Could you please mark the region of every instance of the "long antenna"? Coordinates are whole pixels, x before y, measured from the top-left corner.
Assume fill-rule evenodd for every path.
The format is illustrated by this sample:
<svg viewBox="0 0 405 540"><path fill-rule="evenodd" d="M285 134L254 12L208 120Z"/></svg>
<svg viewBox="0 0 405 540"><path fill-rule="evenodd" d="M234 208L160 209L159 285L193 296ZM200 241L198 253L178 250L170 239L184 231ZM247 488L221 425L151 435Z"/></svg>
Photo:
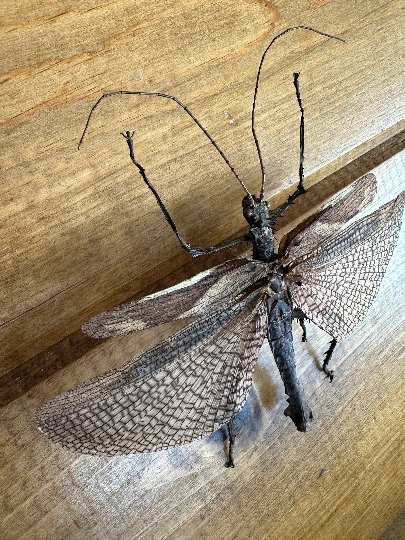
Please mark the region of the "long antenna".
<svg viewBox="0 0 405 540"><path fill-rule="evenodd" d="M128 91L122 90L119 91L103 94L93 106L90 112L82 135L78 145L78 150L80 148L90 123L91 118L95 110L103 99L110 96L119 95L142 95L160 97L173 100L181 107L182 107L204 133L219 153L231 170L239 182L246 192L252 204L253 204L253 200L252 196L243 182L221 149L208 132L186 106L177 99L176 97L157 92L135 91Z"/></svg>
<svg viewBox="0 0 405 540"><path fill-rule="evenodd" d="M264 52L262 56L257 75L252 111L252 131L258 155L260 163L262 174L262 183L260 197L260 201L264 201L265 177L265 168L262 157L258 140L255 129L255 113L257 98L259 84L262 66L264 62L267 53L275 41L287 33L294 30L301 29L309 30L324 36L339 40L343 42L346 41L341 38L328 34L310 27L304 26L297 26L295 27L291 27L285 30L276 36L270 43Z"/></svg>

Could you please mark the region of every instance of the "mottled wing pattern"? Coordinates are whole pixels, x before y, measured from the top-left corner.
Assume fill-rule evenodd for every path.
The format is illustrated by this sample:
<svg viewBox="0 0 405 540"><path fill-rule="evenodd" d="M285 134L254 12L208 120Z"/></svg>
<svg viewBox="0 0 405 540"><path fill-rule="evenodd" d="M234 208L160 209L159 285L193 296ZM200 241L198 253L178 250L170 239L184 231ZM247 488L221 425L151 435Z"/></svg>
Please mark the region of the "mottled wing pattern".
<svg viewBox="0 0 405 540"><path fill-rule="evenodd" d="M252 374L267 329L267 312L263 291L256 291L243 301L224 310L219 310L190 324L163 342L130 361L122 368L85 382L77 387L54 398L37 411L37 421L39 428L55 442L83 453L112 455L161 450L203 437L224 425L244 405L252 384Z"/></svg>
<svg viewBox="0 0 405 540"><path fill-rule="evenodd" d="M309 319L338 340L353 330L364 316L376 296L396 244L401 226L403 209L405 204L405 190L396 199L386 204L373 213L324 241L316 250L300 257L298 263L293 262L287 275L289 282L289 289L293 299Z"/></svg>
<svg viewBox="0 0 405 540"><path fill-rule="evenodd" d="M102 338L119 336L132 333L178 319L203 316L209 310L214 311L231 302L236 303L245 289L257 282L267 274L267 265L259 262L244 258L238 258L215 267L177 285L135 301L127 303L95 316L82 327L83 331L93 337Z"/></svg>
<svg viewBox="0 0 405 540"><path fill-rule="evenodd" d="M337 202L327 207L301 223L281 240L279 248L279 252L282 256L281 265L287 265L305 255L322 243L325 240L341 229L344 224L346 223L360 211L371 203L376 193L377 183L375 174L369 173L352 184L349 191Z"/></svg>

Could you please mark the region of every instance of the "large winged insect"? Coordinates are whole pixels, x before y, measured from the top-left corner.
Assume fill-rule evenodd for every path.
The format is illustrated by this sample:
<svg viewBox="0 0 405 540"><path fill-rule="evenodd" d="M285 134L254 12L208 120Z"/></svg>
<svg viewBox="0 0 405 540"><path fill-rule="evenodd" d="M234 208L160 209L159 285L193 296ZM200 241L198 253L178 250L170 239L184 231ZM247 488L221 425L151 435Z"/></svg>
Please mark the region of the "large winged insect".
<svg viewBox="0 0 405 540"><path fill-rule="evenodd" d="M308 27L294 27L286 30L274 38L263 54L257 76L252 115L252 130L262 170L262 183L260 197L251 195L219 147L190 111L174 97L157 93L123 91L114 93L151 95L172 99L184 109L200 127L230 167L247 193L242 202L244 216L249 224L249 234L204 250L186 243L142 167L135 159L131 132L124 133L132 161L153 193L160 207L183 247L194 256L210 253L244 241L253 242L253 258L234 259L170 288L100 314L84 325L83 330L91 336L102 338L132 333L174 320L191 317L195 320L164 341L126 363L123 367L92 379L54 398L39 409L36 417L39 428L54 441L82 453L111 455L162 450L201 438L227 424L229 432L229 458L227 466L233 466L234 416L243 407L252 386L252 375L263 340L267 337L288 396L285 415L291 417L298 430L306 431L313 416L296 373L292 334L292 317L298 318L305 333L305 319L309 319L333 337L323 365L324 372L333 380L328 364L337 341L353 330L373 302L398 238L405 201L405 191L370 215L344 228L345 223L373 200L376 189L376 179L371 173L358 180L339 202L322 210L299 225L281 241L277 255L274 248L272 227L288 207L304 192L304 115L298 83L299 74L294 74L294 83L301 114L299 183L297 189L272 217L264 197L265 177L264 166L254 126L256 98L264 58L274 41L289 31L302 28L330 37L334 37ZM91 111L80 145L94 110L106 94L100 98Z"/></svg>

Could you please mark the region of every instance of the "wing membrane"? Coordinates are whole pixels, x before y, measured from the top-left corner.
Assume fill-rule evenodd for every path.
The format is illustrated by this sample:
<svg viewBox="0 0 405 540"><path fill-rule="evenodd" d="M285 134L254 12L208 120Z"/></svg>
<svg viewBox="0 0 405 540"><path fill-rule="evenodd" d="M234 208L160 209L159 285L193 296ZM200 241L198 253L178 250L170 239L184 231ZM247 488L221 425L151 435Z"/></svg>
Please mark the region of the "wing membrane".
<svg viewBox="0 0 405 540"><path fill-rule="evenodd" d="M364 316L376 296L390 259L396 245L401 226L403 209L405 204L405 190L396 199L386 204L370 215L356 222L346 229L325 240L317 249L301 258L301 262L294 262L287 277L290 281L289 289L293 299L309 319L337 339L351 332Z"/></svg>
<svg viewBox="0 0 405 540"><path fill-rule="evenodd" d="M244 258L238 258L213 268L175 286L145 297L139 300L127 303L95 316L82 327L83 331L93 337L99 338L120 336L131 333L182 318L203 316L209 310L214 311L231 302L236 303L239 297L243 291L266 275L268 265Z"/></svg>
<svg viewBox="0 0 405 540"><path fill-rule="evenodd" d="M252 373L267 329L267 312L261 291L257 291L238 304L195 321L160 344L127 363L124 367L86 382L46 403L37 413L37 422L41 430L54 441L83 453L112 455L159 450L186 443L205 436L223 425L241 409L246 400L252 384Z"/></svg>
<svg viewBox="0 0 405 540"><path fill-rule="evenodd" d="M336 232L362 209L372 202L376 192L377 182L374 174L369 173L352 184L351 189L340 201L310 217L299 225L284 237L280 243L279 251L282 256L281 264L286 265L290 264L317 247L325 240Z"/></svg>

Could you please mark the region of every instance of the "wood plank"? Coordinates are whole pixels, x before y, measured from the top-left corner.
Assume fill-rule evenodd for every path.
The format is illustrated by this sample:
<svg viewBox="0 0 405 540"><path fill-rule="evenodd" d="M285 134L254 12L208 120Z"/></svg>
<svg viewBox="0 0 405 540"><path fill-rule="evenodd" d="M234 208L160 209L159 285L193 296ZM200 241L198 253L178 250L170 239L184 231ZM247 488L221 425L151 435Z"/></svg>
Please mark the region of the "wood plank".
<svg viewBox="0 0 405 540"><path fill-rule="evenodd" d="M106 341L1 410L0 418L2 449L0 467L0 484L3 488L0 537L8 540L117 539L175 539L248 538L278 540L377 540L405 506L404 416L403 399L405 389L404 336L405 293L403 285L405 245L404 226L377 298L364 320L352 334L338 344L333 362L336 378L330 385L319 368L330 337L311 324L308 329L308 343L301 343L298 325L293 329L299 374L315 416L310 432L300 434L283 414L286 404L281 382L267 346L263 347L255 374L254 387L247 404L239 415L235 470L225 469L226 431L220 430L204 440L164 452L108 458L81 456L61 449L49 441L36 429L33 418L36 408L46 400L77 383L117 365L174 330L172 325L120 339ZM378 182L377 199L366 213L391 199L405 187L405 151L374 169Z"/></svg>
<svg viewBox="0 0 405 540"><path fill-rule="evenodd" d="M295 2L280 0L271 3L246 1L141 1L55 3L18 1L7 7L0 31L0 47L2 68L0 134L3 167L0 180L2 237L0 275L1 305L1 375L6 375L74 331L89 317L128 298L184 264L188 260L132 166L119 131L136 129L137 158L144 164L188 241L206 246L230 236L244 225L240 210L241 191L233 176L200 132L174 104L127 98L106 101L97 113L82 151L76 153L76 145L91 105L102 92L126 88L164 91L178 96L211 132L248 185L256 191L261 179L249 126L254 80L259 58L269 40L286 27L306 23L346 39L346 45L304 31L281 40L266 63L259 97L257 127L271 182L267 191L274 208L296 181L299 116L292 83L292 72L301 71L301 88L307 116L306 172L309 186L342 167L342 161L354 159L403 130L404 105L401 79L404 17L401 1Z"/></svg>

